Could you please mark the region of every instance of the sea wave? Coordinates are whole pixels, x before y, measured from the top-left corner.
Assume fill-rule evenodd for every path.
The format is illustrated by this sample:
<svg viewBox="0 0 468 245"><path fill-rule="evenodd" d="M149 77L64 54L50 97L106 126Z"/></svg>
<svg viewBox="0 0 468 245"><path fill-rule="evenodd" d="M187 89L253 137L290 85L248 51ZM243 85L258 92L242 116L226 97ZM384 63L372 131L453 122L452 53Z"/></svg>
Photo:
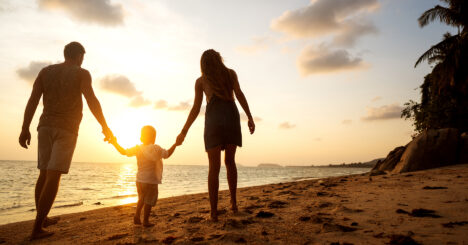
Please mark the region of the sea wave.
<svg viewBox="0 0 468 245"><path fill-rule="evenodd" d="M83 205L83 203L81 200L80 202L69 204L61 205L53 207L55 208L63 208L74 207Z"/></svg>

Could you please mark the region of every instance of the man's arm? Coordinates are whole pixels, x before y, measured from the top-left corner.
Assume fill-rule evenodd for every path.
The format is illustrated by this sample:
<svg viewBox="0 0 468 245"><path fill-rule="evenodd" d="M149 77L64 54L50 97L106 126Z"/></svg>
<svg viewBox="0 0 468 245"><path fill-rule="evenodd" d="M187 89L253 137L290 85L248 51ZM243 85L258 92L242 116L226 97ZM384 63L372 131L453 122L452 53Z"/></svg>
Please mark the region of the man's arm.
<svg viewBox="0 0 468 245"><path fill-rule="evenodd" d="M31 136L29 129L32 120L43 92L42 87L41 80L40 82L42 75L42 69L41 71L34 82L32 91L26 107L25 110L24 117L21 134L20 133L19 139L19 143L22 147L27 149L30 144Z"/></svg>
<svg viewBox="0 0 468 245"><path fill-rule="evenodd" d="M94 91L92 87L92 81L90 73L88 71L84 70L82 73L82 79L81 88L82 94L83 94L92 113L97 120L100 124L102 128L102 131L105 136L105 140L110 140L110 139L113 135L111 131L108 127L107 123L103 114L101 105L99 101L95 95Z"/></svg>

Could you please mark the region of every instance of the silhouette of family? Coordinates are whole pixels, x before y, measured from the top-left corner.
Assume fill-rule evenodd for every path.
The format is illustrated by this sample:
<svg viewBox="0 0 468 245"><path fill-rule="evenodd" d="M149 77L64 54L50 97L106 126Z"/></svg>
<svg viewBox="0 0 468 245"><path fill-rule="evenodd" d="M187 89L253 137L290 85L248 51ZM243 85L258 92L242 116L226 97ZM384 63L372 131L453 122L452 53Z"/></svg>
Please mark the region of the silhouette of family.
<svg viewBox="0 0 468 245"><path fill-rule="evenodd" d="M35 187L36 217L30 239L39 239L55 234L43 228L57 223L59 219L47 217L57 194L61 176L68 173L76 144L82 116L82 94L92 113L101 126L106 141L112 144L121 155L136 156L138 169L136 179L138 201L133 224L149 227L154 225L149 220L151 208L156 205L158 197L158 184L162 184L163 158L169 158L178 146L182 144L191 126L199 114L204 94L207 102L205 118L204 142L209 161L208 187L211 212L210 219L215 222L218 220L217 208L221 157L221 151L225 151L225 163L231 200L231 211L238 212L236 195L237 185L237 172L235 157L237 147L242 145L242 138L239 112L235 103L236 97L248 118L248 127L251 134L255 132L255 124L246 99L242 91L235 71L226 67L219 52L212 49L206 50L200 58L201 76L196 80L194 102L184 126L173 145L167 150L155 143L157 132L153 126L143 126L141 130L141 144L128 149L122 148L108 126L99 101L94 93L90 72L81 67L85 52L84 46L77 42L71 42L64 47L65 62L44 67L39 73L34 83L25 111L19 143L22 147L27 149L31 142L30 125L41 98L43 98L43 111L38 124L38 163L37 167L40 171ZM143 223L140 218L143 209Z"/></svg>

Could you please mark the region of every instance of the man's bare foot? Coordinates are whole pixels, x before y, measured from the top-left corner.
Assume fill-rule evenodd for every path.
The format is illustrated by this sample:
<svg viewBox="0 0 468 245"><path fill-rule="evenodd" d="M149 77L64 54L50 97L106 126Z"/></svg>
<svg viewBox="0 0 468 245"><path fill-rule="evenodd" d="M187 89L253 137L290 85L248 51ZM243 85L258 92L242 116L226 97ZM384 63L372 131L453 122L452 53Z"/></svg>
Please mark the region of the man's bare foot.
<svg viewBox="0 0 468 245"><path fill-rule="evenodd" d="M144 222L143 225L145 227L151 227L155 226L155 224L147 222Z"/></svg>
<svg viewBox="0 0 468 245"><path fill-rule="evenodd" d="M60 219L60 217L48 218L48 217L44 220L43 225L44 229L45 228L49 226L57 224Z"/></svg>
<svg viewBox="0 0 468 245"><path fill-rule="evenodd" d="M233 213L237 213L238 212L238 208L236 204L234 204L233 206L232 204L231 210Z"/></svg>
<svg viewBox="0 0 468 245"><path fill-rule="evenodd" d="M141 225L141 221L139 217L135 216L134 217L134 224L137 225Z"/></svg>
<svg viewBox="0 0 468 245"><path fill-rule="evenodd" d="M42 230L34 231L32 232L30 240L42 239L43 238L49 237L55 234L52 232L47 231L43 229L40 229Z"/></svg>

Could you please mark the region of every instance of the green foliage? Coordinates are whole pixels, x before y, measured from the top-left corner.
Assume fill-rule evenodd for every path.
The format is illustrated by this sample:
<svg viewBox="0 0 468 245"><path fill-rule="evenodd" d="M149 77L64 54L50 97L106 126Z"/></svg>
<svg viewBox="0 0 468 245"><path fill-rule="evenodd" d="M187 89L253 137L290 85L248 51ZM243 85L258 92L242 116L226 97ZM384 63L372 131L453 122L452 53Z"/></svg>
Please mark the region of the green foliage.
<svg viewBox="0 0 468 245"><path fill-rule="evenodd" d="M402 112L402 118L413 120L413 124L417 132L421 132L428 129L434 129L452 127L466 132L468 129L468 31L466 28L468 12L468 1L454 0L442 0L448 4L448 7L437 6L423 13L419 20L421 27L437 19L449 25L457 27L462 31L455 35L446 32L442 41L433 46L418 59L415 66L424 61L435 65L431 73L426 76L423 83L420 87L421 91L421 102L419 103L411 100L405 104L405 108Z"/></svg>

